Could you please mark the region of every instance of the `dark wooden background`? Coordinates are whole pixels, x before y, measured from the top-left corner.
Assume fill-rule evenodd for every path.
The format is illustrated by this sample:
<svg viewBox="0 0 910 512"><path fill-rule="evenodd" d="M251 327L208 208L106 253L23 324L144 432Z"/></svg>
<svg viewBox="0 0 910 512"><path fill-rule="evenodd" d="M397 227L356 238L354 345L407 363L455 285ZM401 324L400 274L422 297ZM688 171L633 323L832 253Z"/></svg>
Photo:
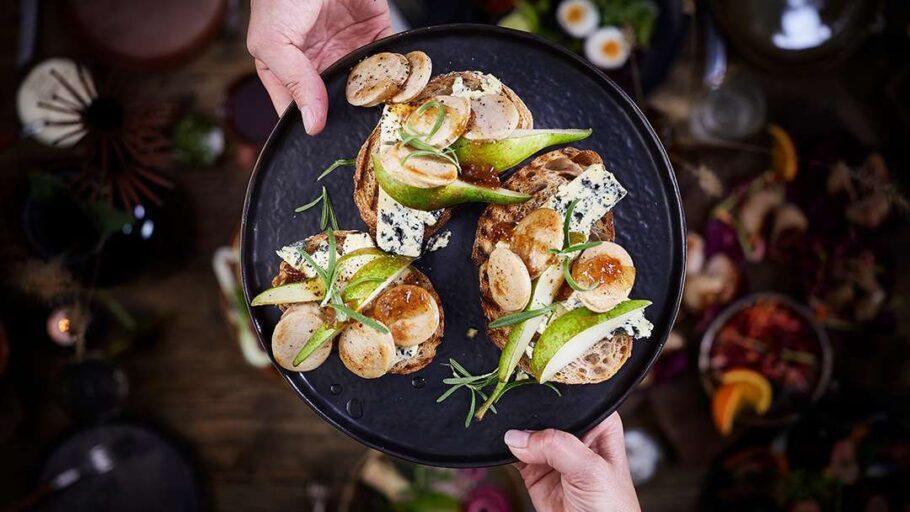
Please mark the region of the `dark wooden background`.
<svg viewBox="0 0 910 512"><path fill-rule="evenodd" d="M166 318L162 331L151 344L134 350L119 360L129 380L129 394L121 414L164 430L185 446L199 467L211 509L229 511L306 510L306 483L317 479L337 489L366 450L318 418L271 372L254 369L245 363L223 320L211 260L214 249L229 244L238 227L243 198L256 150L230 137L226 154L214 168L181 170L172 175L186 204L185 216L193 234L187 256L169 273L145 276L109 291L131 309L151 311ZM0 403L0 425L16 424L15 434L0 438L0 505L27 492L33 485L44 454L65 432L77 427L61 407L57 395L59 370L69 355L42 339L29 339L27 323L44 321L19 314L36 306L6 287L0 297L0 317L10 330L13 352L9 374L0 378L0 387L14 387L20 399L18 405ZM710 425L706 399L694 375L635 394L622 408L626 426L662 431L664 444L673 447L674 461L667 462L657 478L638 490L645 510L693 510L708 462L723 444ZM15 285L29 253L21 229L21 204L26 173L67 158L68 153L28 141L14 142L18 128L14 101L16 88L24 73L15 67L19 12L12 1L0 13L0 136L4 141L0 157L0 284ZM881 82L872 73L874 59L854 59L853 67L844 67L842 80L809 76L783 83L772 73L759 74L755 79L783 100L770 102L771 117L801 123L793 107L826 108L856 128L858 138L870 146L898 136L876 113L882 110ZM232 38L219 34L200 54L175 70L159 73L122 73L117 77L140 98L169 101L192 97L195 110L218 119L229 83L254 69L244 42L247 8L244 4L239 34ZM55 2L44 3L37 58L52 56L86 57ZM897 383L907 387L906 363L886 362L887 355L857 362L868 367L864 375L877 384ZM697 85L691 59L682 61L668 80L681 84ZM705 214L697 196L688 196L686 207L691 220ZM909 277L901 277L899 287L906 290ZM729 164L732 157L723 154L719 159Z"/></svg>

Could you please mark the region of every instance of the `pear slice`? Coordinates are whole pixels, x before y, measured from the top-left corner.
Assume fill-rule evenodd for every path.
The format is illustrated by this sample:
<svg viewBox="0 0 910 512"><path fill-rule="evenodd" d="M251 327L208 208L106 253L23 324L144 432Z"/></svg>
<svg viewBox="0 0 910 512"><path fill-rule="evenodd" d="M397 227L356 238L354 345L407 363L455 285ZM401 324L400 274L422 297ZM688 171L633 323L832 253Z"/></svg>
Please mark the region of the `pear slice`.
<svg viewBox="0 0 910 512"><path fill-rule="evenodd" d="M322 300L324 293L324 286L318 278L312 278L304 281L292 283L270 288L262 292L252 299L251 306L273 305L277 305L318 301Z"/></svg>
<svg viewBox="0 0 910 512"><path fill-rule="evenodd" d="M534 347L530 366L532 372L540 383L546 383L557 373L586 352L599 341L610 336L618 329L629 326L652 302L645 300L626 300L605 313L595 313L585 308L576 309L565 314L553 321L540 337Z"/></svg>
<svg viewBox="0 0 910 512"><path fill-rule="evenodd" d="M496 402L501 395L508 381L526 350L541 323L546 318L545 314L528 319L519 324L514 325L509 333L508 339L502 351L498 367L496 388L485 402L478 410L475 416L478 421L482 419L487 410ZM563 274L560 265L553 265L544 270L534 283L531 299L525 310L532 310L547 306L551 304L563 283Z"/></svg>
<svg viewBox="0 0 910 512"><path fill-rule="evenodd" d="M367 263L355 273L349 281L354 285L345 287L342 293L342 300L352 309L359 312L403 273L407 271L413 259L408 257L387 255L375 258ZM325 343L337 336L344 328L346 323L323 323L313 334L297 354L293 362L295 366L300 364L316 351Z"/></svg>
<svg viewBox="0 0 910 512"><path fill-rule="evenodd" d="M364 247L366 248L357 249L341 256L337 259L336 281L336 285L342 285L350 281L354 274L369 262L375 259L387 255L381 249L373 247Z"/></svg>
<svg viewBox="0 0 910 512"><path fill-rule="evenodd" d="M540 129L518 130L513 130L509 137L499 140L473 141L463 137L459 139L451 146L462 166L493 167L495 171L501 173L518 164L530 156L547 147L578 141L587 138L592 133L592 129Z"/></svg>
<svg viewBox="0 0 910 512"><path fill-rule="evenodd" d="M383 167L378 155L373 154L374 173L381 188L391 197L400 204L413 209L425 211L436 210L465 203L476 202L496 204L517 204L528 200L532 196L503 188L490 188L472 184L459 179L447 185L433 188L421 188L408 185L394 179Z"/></svg>
<svg viewBox="0 0 910 512"><path fill-rule="evenodd" d="M309 302L322 300L324 296L324 286L319 278L311 278L304 281L291 283L267 289L253 298L251 302L251 306L278 305ZM384 254L379 248L361 248L340 257L337 263L338 267L337 274L339 282L347 282L352 275L369 261Z"/></svg>

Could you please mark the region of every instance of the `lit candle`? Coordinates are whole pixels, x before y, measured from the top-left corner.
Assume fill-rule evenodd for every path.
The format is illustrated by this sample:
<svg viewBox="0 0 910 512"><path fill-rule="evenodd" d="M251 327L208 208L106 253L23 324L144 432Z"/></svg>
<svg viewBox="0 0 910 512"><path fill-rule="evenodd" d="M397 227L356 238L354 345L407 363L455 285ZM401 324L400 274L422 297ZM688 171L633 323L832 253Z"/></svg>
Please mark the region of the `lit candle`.
<svg viewBox="0 0 910 512"><path fill-rule="evenodd" d="M47 321L47 331L50 338L59 345L64 346L72 346L75 342L77 338L75 331L76 326L74 325L73 316L69 308L63 307L53 311Z"/></svg>

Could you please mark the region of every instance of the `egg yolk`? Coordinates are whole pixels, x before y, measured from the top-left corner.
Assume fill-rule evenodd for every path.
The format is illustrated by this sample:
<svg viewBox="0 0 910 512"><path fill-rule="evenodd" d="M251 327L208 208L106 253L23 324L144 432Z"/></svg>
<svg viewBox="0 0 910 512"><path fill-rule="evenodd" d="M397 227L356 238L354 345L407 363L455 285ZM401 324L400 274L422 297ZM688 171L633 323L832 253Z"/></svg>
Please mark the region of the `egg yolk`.
<svg viewBox="0 0 910 512"><path fill-rule="evenodd" d="M566 12L566 21L571 24L579 23L583 20L585 12L584 8L578 5L574 5L569 8Z"/></svg>
<svg viewBox="0 0 910 512"><path fill-rule="evenodd" d="M621 50L620 44L616 40L611 40L603 43L601 50L604 55L610 58L615 58L620 56Z"/></svg>

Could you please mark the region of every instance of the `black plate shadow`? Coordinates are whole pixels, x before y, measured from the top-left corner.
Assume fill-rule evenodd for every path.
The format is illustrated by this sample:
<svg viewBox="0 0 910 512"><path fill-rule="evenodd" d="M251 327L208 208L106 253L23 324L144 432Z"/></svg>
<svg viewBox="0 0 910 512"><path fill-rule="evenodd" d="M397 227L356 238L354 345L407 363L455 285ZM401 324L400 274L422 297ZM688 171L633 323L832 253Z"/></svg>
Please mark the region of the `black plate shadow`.
<svg viewBox="0 0 910 512"><path fill-rule="evenodd" d="M446 228L453 232L449 247L421 258L415 265L430 277L445 304L445 337L433 364L411 376L388 375L376 380L362 380L346 370L335 352L318 370L306 373L280 372L293 389L323 418L361 443L412 462L449 467L480 467L514 462L501 437L509 428L532 429L555 428L581 435L614 411L647 372L672 327L681 298L685 252L685 231L681 203L673 171L664 149L641 112L618 87L583 59L538 37L522 32L485 25L450 25L413 30L367 45L340 60L323 73L329 93L329 120L323 133L313 138L305 134L298 110L292 105L281 118L265 146L253 172L244 205L241 246L243 285L247 300L269 286L279 262L275 249L318 232L318 212L294 214L293 209L316 196L322 183L332 192L341 228L367 230L352 202L351 169L339 169L317 185L316 175L337 158L353 158L379 118L380 110L351 107L345 100L344 87L350 67L366 56L380 51L405 52L420 48L432 57L434 74L457 70L478 70L493 73L522 97L534 115L536 128L594 128L594 135L575 146L597 150L630 194L615 208L617 239L635 258L638 278L631 296L654 301L646 315L656 326L650 340L636 342L630 359L615 377L599 385L561 386L562 398L541 385L517 388L482 422L463 427L470 396L462 390L441 404L435 402L447 387L441 381L450 375L445 363L452 357L476 374L495 369L500 352L485 338L476 271L469 257L481 205L461 207ZM276 308L251 308L252 322L264 347L270 351L271 333L280 316ZM481 331L474 339L465 335L470 327ZM411 384L416 376L426 381L422 388Z"/></svg>

